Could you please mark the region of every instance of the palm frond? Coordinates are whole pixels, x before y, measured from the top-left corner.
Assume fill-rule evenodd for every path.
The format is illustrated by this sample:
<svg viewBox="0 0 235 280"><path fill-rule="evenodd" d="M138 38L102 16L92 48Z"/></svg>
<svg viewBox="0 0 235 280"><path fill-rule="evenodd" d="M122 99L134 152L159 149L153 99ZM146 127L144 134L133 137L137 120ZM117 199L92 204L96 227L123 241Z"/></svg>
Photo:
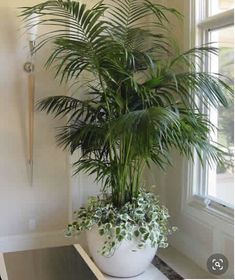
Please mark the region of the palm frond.
<svg viewBox="0 0 235 280"><path fill-rule="evenodd" d="M196 69L203 66L207 60L210 55L218 55L218 53L219 49L209 45L211 44L207 44L200 47L196 47L189 50L179 55L173 59L170 63L170 67L173 67L176 63L178 68L179 67L179 63L182 63L183 66L186 67L190 68L192 70L193 68Z"/></svg>
<svg viewBox="0 0 235 280"><path fill-rule="evenodd" d="M47 43L52 42L55 44L55 48L47 62L48 66L56 62L57 64L57 71L56 75L62 74L61 81L63 81L65 77L67 81L78 75L83 71L92 67L98 63L98 57L102 57L107 46L107 43L105 44L107 37L103 36L102 34L106 27L105 21L101 19L106 8L102 1L90 9L87 9L86 5L75 1L69 1L57 0L53 1L48 1L30 8L24 8L22 14L27 28L32 28L30 15L35 12L39 17L39 25L51 26L58 29L54 30L42 35L39 39L41 39L34 50L37 51Z"/></svg>
<svg viewBox="0 0 235 280"><path fill-rule="evenodd" d="M194 92L201 101L206 104L206 103L215 107L219 105L226 107L229 105L229 98L233 95L233 91L231 87L222 79L222 75L214 73L202 72L191 72L193 73L187 72L189 73L182 73L175 76L177 80L182 89L189 91L190 90Z"/></svg>
<svg viewBox="0 0 235 280"><path fill-rule="evenodd" d="M50 96L52 97L45 98L37 102L37 110L44 111L48 114L52 114L56 117L61 116L59 117L64 117L69 114L74 110L81 106L82 102L79 100L75 98L68 96Z"/></svg>

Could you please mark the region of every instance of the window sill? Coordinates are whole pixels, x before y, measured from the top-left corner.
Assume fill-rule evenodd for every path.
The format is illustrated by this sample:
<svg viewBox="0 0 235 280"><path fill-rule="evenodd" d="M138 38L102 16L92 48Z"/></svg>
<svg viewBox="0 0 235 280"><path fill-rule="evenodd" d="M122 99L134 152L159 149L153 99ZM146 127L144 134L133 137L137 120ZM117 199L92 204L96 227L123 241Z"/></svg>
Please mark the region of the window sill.
<svg viewBox="0 0 235 280"><path fill-rule="evenodd" d="M234 219L234 211L233 209L223 205L214 201L204 200L206 199L202 197L197 195L193 195L191 199L187 204L188 206L204 212L205 213L215 217L228 223L233 225Z"/></svg>

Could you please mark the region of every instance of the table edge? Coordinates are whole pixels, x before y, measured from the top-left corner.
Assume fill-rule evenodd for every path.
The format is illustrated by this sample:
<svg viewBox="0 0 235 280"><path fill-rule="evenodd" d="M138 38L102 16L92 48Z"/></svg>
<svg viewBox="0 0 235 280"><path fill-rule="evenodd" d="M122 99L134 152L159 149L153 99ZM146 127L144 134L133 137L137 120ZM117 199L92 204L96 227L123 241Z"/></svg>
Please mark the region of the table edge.
<svg viewBox="0 0 235 280"><path fill-rule="evenodd" d="M81 246L80 244L74 244L73 246L78 252L83 259L86 263L92 272L94 273L98 280L105 280L105 278L103 274L98 268L96 265L91 259L86 252Z"/></svg>
<svg viewBox="0 0 235 280"><path fill-rule="evenodd" d="M0 279L4 280L8 280L8 276L7 274L6 267L4 259L3 253L0 252L0 277L1 277Z"/></svg>

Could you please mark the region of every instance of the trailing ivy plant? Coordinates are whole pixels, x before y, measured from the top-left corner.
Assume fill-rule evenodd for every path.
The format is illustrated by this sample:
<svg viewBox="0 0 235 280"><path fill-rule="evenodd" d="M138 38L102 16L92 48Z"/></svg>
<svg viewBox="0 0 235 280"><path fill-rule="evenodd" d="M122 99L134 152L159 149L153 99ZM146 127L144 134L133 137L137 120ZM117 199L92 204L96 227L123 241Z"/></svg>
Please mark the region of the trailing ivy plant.
<svg viewBox="0 0 235 280"><path fill-rule="evenodd" d="M37 14L39 26L54 27L39 37L35 50L36 52L49 43L53 45L46 66L56 68L56 77L63 83L73 84L78 94L71 96L52 96L39 101L38 109L67 120L66 126L61 127L57 136L58 144L72 153L81 149L80 157L74 163L75 173L83 172L95 175L96 181L101 182L103 192L111 194L108 200L91 201L88 207L77 212L77 222L70 228L71 233L75 227L78 231L91 227L97 220L101 233L112 235L109 228L114 228L118 238L111 241L115 243L122 238L129 238L130 234L138 232L141 245L145 239L163 246L164 240L166 210L159 208L153 196L141 192L142 185L141 180L144 168L152 163L163 169L171 163L170 154L174 148L187 158L192 159L196 153L202 164L206 162L224 164L224 150L210 138L210 131L216 129L211 122L209 117L199 105L198 101L206 107L228 106L232 91L227 82L226 78L217 73L204 72L202 65L205 57L218 53L217 49L207 45L194 48L180 54L168 36L169 18L173 16L181 18L180 12L148 0L125 0L101 1L89 8L81 1L61 0L50 0L31 7L24 7L21 15L27 28L32 28L32 18ZM78 86L82 74L91 79L86 85ZM104 223L102 219L110 213ZM107 248L113 248L108 241ZM127 230L122 228L125 223ZM137 205L143 200L144 204Z"/></svg>
<svg viewBox="0 0 235 280"><path fill-rule="evenodd" d="M168 218L170 217L167 209L163 205L161 208L158 198L152 193L141 190L137 197L132 200L132 202L128 202L118 209L113 203L111 197L99 198L94 197L89 199L87 206L78 210L75 214L75 220L72 224L68 225L67 232L67 236L75 235L98 226L99 234L105 237L104 245L101 249L101 254L107 257L111 255L123 240L136 240L137 245L140 249L147 245L151 247L162 247L164 248L168 246L167 239L168 235L175 231L176 227L169 228L168 223Z"/></svg>

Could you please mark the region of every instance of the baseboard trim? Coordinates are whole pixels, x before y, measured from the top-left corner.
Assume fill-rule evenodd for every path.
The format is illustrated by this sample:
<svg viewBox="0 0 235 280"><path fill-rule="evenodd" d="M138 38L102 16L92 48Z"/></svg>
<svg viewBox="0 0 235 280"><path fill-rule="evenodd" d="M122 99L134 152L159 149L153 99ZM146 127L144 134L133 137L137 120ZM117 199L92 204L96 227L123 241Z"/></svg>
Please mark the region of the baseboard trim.
<svg viewBox="0 0 235 280"><path fill-rule="evenodd" d="M209 256L210 256L210 252L208 252L206 248L200 243L195 240L193 240L186 234L184 232L180 232L180 234L178 234L172 238L171 243L171 245L181 252L195 263L204 270L207 271L206 263Z"/></svg>

